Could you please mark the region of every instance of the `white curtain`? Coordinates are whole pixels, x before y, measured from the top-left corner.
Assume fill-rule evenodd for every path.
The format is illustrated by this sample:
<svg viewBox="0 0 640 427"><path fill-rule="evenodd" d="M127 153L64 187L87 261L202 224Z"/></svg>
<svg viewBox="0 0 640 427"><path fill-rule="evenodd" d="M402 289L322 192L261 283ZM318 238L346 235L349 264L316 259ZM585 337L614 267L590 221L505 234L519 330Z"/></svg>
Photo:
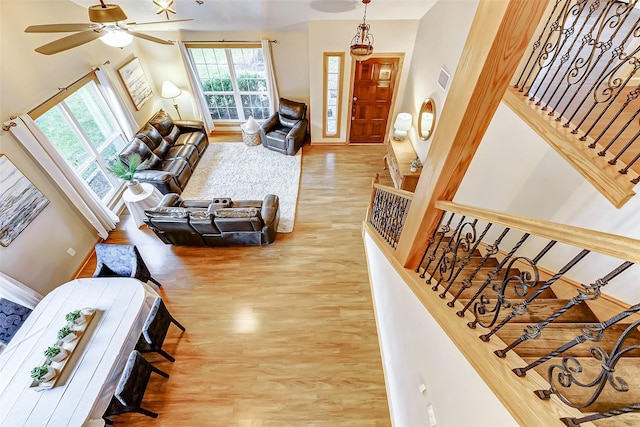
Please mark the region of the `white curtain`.
<svg viewBox="0 0 640 427"><path fill-rule="evenodd" d="M0 273L0 298L4 298L19 304L32 310L42 298L43 296L37 292L11 277L1 272Z"/></svg>
<svg viewBox="0 0 640 427"><path fill-rule="evenodd" d="M177 41L180 52L187 74L192 95L192 103L197 116L196 118L204 122L205 128L208 134L216 128L209 112L207 101L202 91L196 70L186 47L182 41Z"/></svg>
<svg viewBox="0 0 640 427"><path fill-rule="evenodd" d="M270 104L270 115L278 111L279 105L279 95L274 71L271 47L271 42L267 39L262 39L261 43L265 65L268 89L271 95Z"/></svg>
<svg viewBox="0 0 640 427"><path fill-rule="evenodd" d="M95 229L100 237L106 240L109 231L113 230L119 218L105 206L97 196L71 168L66 161L32 119L25 114L14 120L15 126L10 127L11 132L49 175L51 179L70 200Z"/></svg>
<svg viewBox="0 0 640 427"><path fill-rule="evenodd" d="M112 106L111 110L115 116L126 137L131 140L138 126L133 115L121 97L114 88L112 81L102 66L99 66L94 68L99 83L98 87L108 104Z"/></svg>

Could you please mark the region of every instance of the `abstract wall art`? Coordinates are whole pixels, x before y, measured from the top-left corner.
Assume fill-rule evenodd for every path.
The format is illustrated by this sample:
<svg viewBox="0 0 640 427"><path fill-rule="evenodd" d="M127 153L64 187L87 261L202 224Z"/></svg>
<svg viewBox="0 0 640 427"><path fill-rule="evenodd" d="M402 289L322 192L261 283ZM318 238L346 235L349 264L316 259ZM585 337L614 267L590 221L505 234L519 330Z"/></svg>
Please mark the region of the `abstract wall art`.
<svg viewBox="0 0 640 427"><path fill-rule="evenodd" d="M49 200L35 187L5 155L0 154L0 246L6 247L29 225L48 204Z"/></svg>

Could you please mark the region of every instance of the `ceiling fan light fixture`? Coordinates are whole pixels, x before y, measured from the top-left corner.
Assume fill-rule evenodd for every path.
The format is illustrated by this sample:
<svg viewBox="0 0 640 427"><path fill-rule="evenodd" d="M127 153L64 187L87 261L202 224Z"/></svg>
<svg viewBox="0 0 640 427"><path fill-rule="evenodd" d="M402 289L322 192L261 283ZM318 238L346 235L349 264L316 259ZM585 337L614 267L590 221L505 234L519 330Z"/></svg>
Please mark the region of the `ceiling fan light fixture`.
<svg viewBox="0 0 640 427"><path fill-rule="evenodd" d="M104 34L100 38L101 41L109 46L118 48L122 48L127 46L133 41L133 36L127 32L115 29L105 29Z"/></svg>
<svg viewBox="0 0 640 427"><path fill-rule="evenodd" d="M350 55L358 61L366 60L373 52L373 43L374 39L372 34L369 33L370 25L366 23L366 14L367 6L372 0L362 0L362 2L365 6L365 9L362 23L358 25L356 34L351 41L350 48Z"/></svg>
<svg viewBox="0 0 640 427"><path fill-rule="evenodd" d="M88 8L89 18L91 22L100 23L110 23L122 21L127 20L127 16L124 12L119 5L113 4L104 4L104 8L102 5L93 5Z"/></svg>

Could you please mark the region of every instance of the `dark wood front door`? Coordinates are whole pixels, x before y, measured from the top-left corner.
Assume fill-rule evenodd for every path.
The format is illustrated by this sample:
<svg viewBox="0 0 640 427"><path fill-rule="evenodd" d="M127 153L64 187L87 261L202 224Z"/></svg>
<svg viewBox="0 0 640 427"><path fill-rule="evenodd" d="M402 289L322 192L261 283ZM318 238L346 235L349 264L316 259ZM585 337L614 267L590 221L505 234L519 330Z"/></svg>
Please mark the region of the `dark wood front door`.
<svg viewBox="0 0 640 427"><path fill-rule="evenodd" d="M351 115L350 138L350 143L384 143L388 118L394 91L399 62L397 58L371 58L365 61L356 62Z"/></svg>

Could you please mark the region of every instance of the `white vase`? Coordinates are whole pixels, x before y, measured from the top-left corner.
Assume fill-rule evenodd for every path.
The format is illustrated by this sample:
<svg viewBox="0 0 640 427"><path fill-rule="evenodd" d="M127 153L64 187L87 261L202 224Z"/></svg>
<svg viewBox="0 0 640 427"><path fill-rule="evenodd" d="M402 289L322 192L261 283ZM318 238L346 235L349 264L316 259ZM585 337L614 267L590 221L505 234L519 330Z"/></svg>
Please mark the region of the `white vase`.
<svg viewBox="0 0 640 427"><path fill-rule="evenodd" d="M59 353L55 356L52 358L49 359L53 362L54 362L58 363L63 361L67 357L69 353L67 349L61 348Z"/></svg>
<svg viewBox="0 0 640 427"><path fill-rule="evenodd" d="M410 166L410 171L413 172L417 172L417 168L412 166L411 168Z"/></svg>
<svg viewBox="0 0 640 427"><path fill-rule="evenodd" d="M58 372L56 369L50 366L47 366L47 373L41 377L38 381L41 383L46 382L48 382L52 380L57 376Z"/></svg>
<svg viewBox="0 0 640 427"><path fill-rule="evenodd" d="M78 337L78 332L74 331L72 331L60 340L63 341L61 342L68 343L74 340Z"/></svg>
<svg viewBox="0 0 640 427"><path fill-rule="evenodd" d="M140 183L136 180L132 180L127 182L128 187L131 192L132 193L136 195L142 194L144 191L144 189Z"/></svg>

